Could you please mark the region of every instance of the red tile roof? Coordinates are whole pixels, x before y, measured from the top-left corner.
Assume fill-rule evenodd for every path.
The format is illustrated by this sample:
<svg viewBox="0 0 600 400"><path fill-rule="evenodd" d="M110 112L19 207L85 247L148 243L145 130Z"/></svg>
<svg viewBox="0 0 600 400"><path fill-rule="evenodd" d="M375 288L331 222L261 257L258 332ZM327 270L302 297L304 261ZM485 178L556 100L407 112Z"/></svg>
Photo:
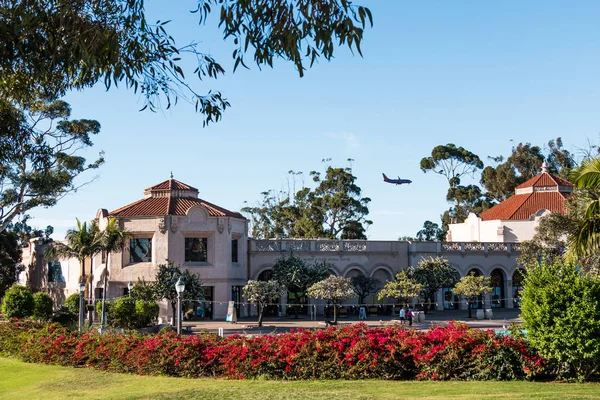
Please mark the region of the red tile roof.
<svg viewBox="0 0 600 400"><path fill-rule="evenodd" d="M145 216L186 215L188 210L193 207L200 205L208 210L209 215L214 216L224 216L245 219L240 213L231 211L198 198L188 197L148 197L135 202L115 210L109 213L110 216L128 217L141 216Z"/></svg>
<svg viewBox="0 0 600 400"><path fill-rule="evenodd" d="M197 189L174 179L169 179L151 187L145 189L146 191L153 190L197 190Z"/></svg>
<svg viewBox="0 0 600 400"><path fill-rule="evenodd" d="M245 219L240 213L231 211L201 199L197 198L197 189L174 179L170 179L145 189L144 193L148 196L142 199L115 210L109 213L110 216L130 217L143 216L187 215L188 210L195 206L201 206L205 208L211 216L224 216Z"/></svg>
<svg viewBox="0 0 600 400"><path fill-rule="evenodd" d="M558 186L573 187L572 183L557 176L544 172L532 178L520 185L515 188L519 189L531 187L543 187Z"/></svg>
<svg viewBox="0 0 600 400"><path fill-rule="evenodd" d="M480 216L483 221L492 220L524 220L528 219L539 210L544 209L554 212L563 214L566 212L565 203L565 194L558 192L535 192L530 193L514 195L484 212Z"/></svg>

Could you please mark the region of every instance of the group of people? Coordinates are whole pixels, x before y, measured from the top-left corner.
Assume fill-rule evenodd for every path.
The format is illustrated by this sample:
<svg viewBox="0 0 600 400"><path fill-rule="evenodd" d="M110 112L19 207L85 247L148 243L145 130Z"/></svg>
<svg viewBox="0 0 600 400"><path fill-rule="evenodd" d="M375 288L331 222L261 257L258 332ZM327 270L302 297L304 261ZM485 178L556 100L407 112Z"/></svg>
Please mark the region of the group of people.
<svg viewBox="0 0 600 400"><path fill-rule="evenodd" d="M407 320L410 327L411 325L412 327L413 319L413 309L410 307L405 306L401 308L399 314L399 318L401 322L402 326Z"/></svg>

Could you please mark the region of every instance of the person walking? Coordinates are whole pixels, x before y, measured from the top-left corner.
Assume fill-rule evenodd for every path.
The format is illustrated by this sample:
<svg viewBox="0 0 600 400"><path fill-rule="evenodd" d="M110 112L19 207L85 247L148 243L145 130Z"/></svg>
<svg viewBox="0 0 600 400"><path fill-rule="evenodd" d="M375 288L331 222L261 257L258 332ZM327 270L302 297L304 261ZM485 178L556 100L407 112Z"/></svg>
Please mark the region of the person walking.
<svg viewBox="0 0 600 400"><path fill-rule="evenodd" d="M402 307L399 312L399 318L401 322L402 325L406 324L405 323L406 315L406 311L404 307Z"/></svg>
<svg viewBox="0 0 600 400"><path fill-rule="evenodd" d="M407 320L408 318L409 326L412 327L413 321L413 315L412 308L409 308L407 313L406 316Z"/></svg>

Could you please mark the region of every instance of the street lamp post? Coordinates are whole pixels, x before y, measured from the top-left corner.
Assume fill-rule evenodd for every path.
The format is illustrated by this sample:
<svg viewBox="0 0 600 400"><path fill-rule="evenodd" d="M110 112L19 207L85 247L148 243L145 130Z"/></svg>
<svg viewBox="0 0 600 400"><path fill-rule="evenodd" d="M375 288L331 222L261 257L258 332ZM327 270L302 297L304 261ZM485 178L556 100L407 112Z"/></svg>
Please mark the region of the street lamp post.
<svg viewBox="0 0 600 400"><path fill-rule="evenodd" d="M84 327L85 321L85 312L84 308L85 306L85 302L84 295L86 286L84 282L82 281L79 285L79 332L82 332Z"/></svg>
<svg viewBox="0 0 600 400"><path fill-rule="evenodd" d="M130 281L127 286L129 291L129 297L131 297L131 292L133 288L134 285L133 282Z"/></svg>
<svg viewBox="0 0 600 400"><path fill-rule="evenodd" d="M175 287L177 294L177 328L177 332L180 336L182 329L182 313L181 296L185 289L185 285L184 281L180 277L177 282L176 281Z"/></svg>

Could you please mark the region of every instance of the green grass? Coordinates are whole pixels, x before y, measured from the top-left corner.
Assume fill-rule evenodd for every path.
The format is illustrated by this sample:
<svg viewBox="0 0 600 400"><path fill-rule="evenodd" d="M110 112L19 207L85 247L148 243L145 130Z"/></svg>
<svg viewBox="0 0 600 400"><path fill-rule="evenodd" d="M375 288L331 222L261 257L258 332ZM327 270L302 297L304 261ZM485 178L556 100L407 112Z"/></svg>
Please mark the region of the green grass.
<svg viewBox="0 0 600 400"><path fill-rule="evenodd" d="M0 399L52 400L53 399L225 399L230 398L238 400L253 399L392 399L400 398L413 399L600 399L600 384L533 383L529 382L419 382L367 381L309 381L293 382L271 381L234 381L211 379L190 379L159 377L151 377L106 373L89 369L80 369L23 363L12 359L0 358Z"/></svg>

